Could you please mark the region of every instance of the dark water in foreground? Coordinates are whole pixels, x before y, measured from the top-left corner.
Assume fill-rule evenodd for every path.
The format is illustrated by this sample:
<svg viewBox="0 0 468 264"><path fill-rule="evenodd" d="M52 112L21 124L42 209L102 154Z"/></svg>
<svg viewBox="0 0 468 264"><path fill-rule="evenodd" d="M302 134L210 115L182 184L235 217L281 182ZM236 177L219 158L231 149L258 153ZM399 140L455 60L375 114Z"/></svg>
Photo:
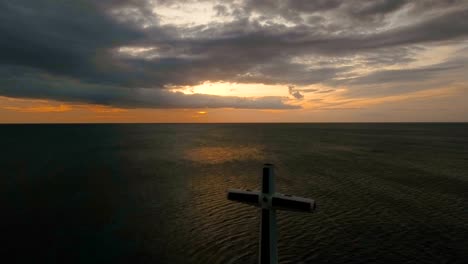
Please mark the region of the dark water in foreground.
<svg viewBox="0 0 468 264"><path fill-rule="evenodd" d="M4 242L2 258L15 257L11 262L86 263L256 263L259 222L258 209L227 201L225 190L229 188L259 188L261 167L265 161L276 165L278 191L317 199L319 210L316 214L285 212L278 213L280 263L466 263L468 259L468 124L283 124L157 125L0 125L1 150L0 163L1 238Z"/></svg>

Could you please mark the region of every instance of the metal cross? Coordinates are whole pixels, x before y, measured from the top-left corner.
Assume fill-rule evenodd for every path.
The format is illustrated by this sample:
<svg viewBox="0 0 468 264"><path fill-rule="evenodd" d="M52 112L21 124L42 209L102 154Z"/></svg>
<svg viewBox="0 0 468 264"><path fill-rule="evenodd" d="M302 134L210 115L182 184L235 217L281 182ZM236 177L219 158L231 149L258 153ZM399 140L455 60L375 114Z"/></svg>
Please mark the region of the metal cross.
<svg viewBox="0 0 468 264"><path fill-rule="evenodd" d="M316 207L315 201L311 199L277 193L275 191L273 164L264 164L262 179L262 192L257 191L234 189L229 189L227 197L230 200L256 206L261 208L261 221L260 232L259 255L259 264L277 264L277 240L276 215L275 210L282 210L306 212L313 212Z"/></svg>

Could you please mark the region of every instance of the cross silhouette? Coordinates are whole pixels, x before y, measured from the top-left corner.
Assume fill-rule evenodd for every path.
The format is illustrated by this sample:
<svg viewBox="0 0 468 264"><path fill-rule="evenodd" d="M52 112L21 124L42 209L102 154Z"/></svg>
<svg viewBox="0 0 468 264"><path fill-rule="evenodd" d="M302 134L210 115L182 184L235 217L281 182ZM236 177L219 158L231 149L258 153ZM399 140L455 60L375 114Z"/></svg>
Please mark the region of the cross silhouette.
<svg viewBox="0 0 468 264"><path fill-rule="evenodd" d="M275 192L274 173L273 164L264 164L262 179L262 192L256 191L236 189L229 189L227 197L230 200L256 206L261 208L261 222L260 231L259 254L259 264L277 264L277 247L276 243L277 239L276 216L276 210L282 210L306 212L313 212L316 207L315 201L311 199L277 193Z"/></svg>

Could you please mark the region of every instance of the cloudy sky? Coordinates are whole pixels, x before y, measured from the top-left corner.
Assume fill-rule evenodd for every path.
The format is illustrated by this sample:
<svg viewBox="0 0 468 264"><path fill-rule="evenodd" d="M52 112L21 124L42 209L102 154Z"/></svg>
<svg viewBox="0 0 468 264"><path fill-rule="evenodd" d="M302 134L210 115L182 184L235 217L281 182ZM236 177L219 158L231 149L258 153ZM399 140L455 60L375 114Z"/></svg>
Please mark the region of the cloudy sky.
<svg viewBox="0 0 468 264"><path fill-rule="evenodd" d="M168 0L0 0L0 123L27 122L323 122L468 121L468 0L341 0L220 0L214 1Z"/></svg>

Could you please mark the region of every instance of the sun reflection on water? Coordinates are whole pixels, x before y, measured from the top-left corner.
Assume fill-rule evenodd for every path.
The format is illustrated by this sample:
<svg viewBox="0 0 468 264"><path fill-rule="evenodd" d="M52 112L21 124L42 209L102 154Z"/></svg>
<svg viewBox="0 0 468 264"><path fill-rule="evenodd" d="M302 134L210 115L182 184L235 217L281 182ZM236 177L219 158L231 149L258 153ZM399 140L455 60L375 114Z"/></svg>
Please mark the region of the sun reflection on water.
<svg viewBox="0 0 468 264"><path fill-rule="evenodd" d="M263 152L261 147L245 146L233 146L231 147L203 147L192 149L187 150L185 154L185 159L196 162L211 164L218 164L227 162L231 161L250 160L259 160L263 159Z"/></svg>

